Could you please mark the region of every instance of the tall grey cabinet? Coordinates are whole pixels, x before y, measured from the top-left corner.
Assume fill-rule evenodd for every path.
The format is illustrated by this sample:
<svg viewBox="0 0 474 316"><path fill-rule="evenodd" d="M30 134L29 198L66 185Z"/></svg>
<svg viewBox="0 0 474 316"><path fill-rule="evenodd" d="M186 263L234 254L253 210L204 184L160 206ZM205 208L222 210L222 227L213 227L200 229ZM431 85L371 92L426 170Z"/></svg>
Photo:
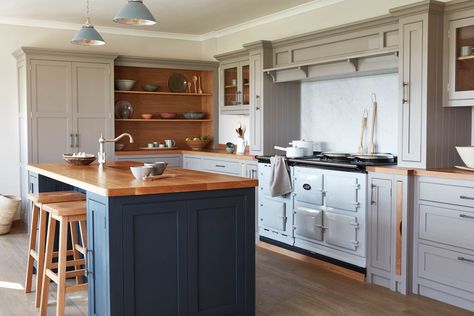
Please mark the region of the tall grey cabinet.
<svg viewBox="0 0 474 316"><path fill-rule="evenodd" d="M444 4L436 1L425 1L420 4L412 4L395 9L390 12L399 17L399 48L400 52L399 71L399 89L400 93L399 102L399 141L398 164L403 167L424 168L447 167L460 162L455 150L456 145L470 145L471 111L467 108L451 108L443 107L443 36Z"/></svg>
<svg viewBox="0 0 474 316"><path fill-rule="evenodd" d="M21 189L24 202L28 189L28 181L25 166L30 163L53 162L58 162L62 160L62 154L70 152L82 152L95 153L98 149L98 139L101 133L108 137L112 137L114 129L113 122L113 72L115 55L79 53L75 52L46 50L33 48L23 48L13 54L17 59L20 141ZM109 154L113 154L112 148L108 148Z"/></svg>

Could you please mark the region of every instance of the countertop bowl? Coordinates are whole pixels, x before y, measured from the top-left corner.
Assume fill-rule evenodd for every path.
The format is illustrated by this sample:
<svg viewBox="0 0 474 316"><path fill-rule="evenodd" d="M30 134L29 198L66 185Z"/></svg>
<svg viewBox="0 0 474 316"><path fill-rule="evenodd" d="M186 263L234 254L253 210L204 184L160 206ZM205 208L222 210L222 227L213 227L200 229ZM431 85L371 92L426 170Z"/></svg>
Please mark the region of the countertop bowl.
<svg viewBox="0 0 474 316"><path fill-rule="evenodd" d="M118 90L126 91L130 91L132 89L136 82L136 80L131 80L124 79L120 80L115 80L115 88Z"/></svg>
<svg viewBox="0 0 474 316"><path fill-rule="evenodd" d="M95 161L96 159L95 155L90 154L86 154L84 157L80 157L74 156L70 153L66 153L68 154L63 154L63 158L68 164L76 166L83 166L88 165Z"/></svg>
<svg viewBox="0 0 474 316"><path fill-rule="evenodd" d="M184 112L183 115L185 119L200 119L204 118L205 114L206 113L200 112Z"/></svg>
<svg viewBox="0 0 474 316"><path fill-rule="evenodd" d="M161 114L160 112L160 117L164 119L175 119L177 116L178 115L174 112L162 112Z"/></svg>
<svg viewBox="0 0 474 316"><path fill-rule="evenodd" d="M147 166L139 166L133 167L133 165L130 169L132 173L135 178L140 180L147 176L149 176L153 171L153 167Z"/></svg>
<svg viewBox="0 0 474 316"><path fill-rule="evenodd" d="M187 140L186 142L187 146L188 146L193 150L201 150L203 149L209 144L210 140Z"/></svg>
<svg viewBox="0 0 474 316"><path fill-rule="evenodd" d="M159 90L160 86L154 85L143 85L142 88L145 91L150 92L154 92Z"/></svg>
<svg viewBox="0 0 474 316"><path fill-rule="evenodd" d="M474 146L456 146L456 149L458 153L462 160L468 168L474 168Z"/></svg>
<svg viewBox="0 0 474 316"><path fill-rule="evenodd" d="M153 169L152 173L149 175L153 176L157 176L162 175L165 170L167 167L168 163L166 162L155 162L151 163L145 163L145 167L152 167Z"/></svg>

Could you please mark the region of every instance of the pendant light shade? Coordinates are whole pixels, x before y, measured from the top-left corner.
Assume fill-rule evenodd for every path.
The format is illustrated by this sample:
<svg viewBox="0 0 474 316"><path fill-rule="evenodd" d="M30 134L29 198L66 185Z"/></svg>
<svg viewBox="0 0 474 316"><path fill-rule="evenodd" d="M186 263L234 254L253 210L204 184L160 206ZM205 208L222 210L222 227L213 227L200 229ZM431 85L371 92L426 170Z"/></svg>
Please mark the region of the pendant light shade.
<svg viewBox="0 0 474 316"><path fill-rule="evenodd" d="M147 7L144 5L142 0L129 0L119 11L113 20L113 21L118 23L130 25L147 26L157 24L155 19Z"/></svg>
<svg viewBox="0 0 474 316"><path fill-rule="evenodd" d="M82 26L82 28L75 35L71 41L72 44L83 45L95 46L104 45L105 43L104 39L101 36L93 26L89 24L86 24Z"/></svg>
<svg viewBox="0 0 474 316"><path fill-rule="evenodd" d="M104 40L94 27L94 26L90 24L89 9L89 0L86 0L86 4L87 8L86 13L86 22L81 28L75 35L70 42L73 44L79 45L94 46L104 45L105 41Z"/></svg>

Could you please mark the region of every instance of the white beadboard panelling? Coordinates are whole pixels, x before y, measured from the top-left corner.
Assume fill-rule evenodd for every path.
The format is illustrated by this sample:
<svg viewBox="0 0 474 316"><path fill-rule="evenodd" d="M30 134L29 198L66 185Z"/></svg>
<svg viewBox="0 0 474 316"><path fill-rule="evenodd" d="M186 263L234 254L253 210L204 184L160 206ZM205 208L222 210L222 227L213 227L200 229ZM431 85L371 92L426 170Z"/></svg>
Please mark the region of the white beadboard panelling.
<svg viewBox="0 0 474 316"><path fill-rule="evenodd" d="M245 135L245 139L249 142L249 134L250 132L249 127L250 123L248 115L225 115L221 114L219 117L219 138L218 140L219 144L224 144L228 142L231 142L235 144L237 140L236 125L239 122L246 125L247 131Z"/></svg>
<svg viewBox="0 0 474 316"><path fill-rule="evenodd" d="M370 76L310 82L303 82L301 86L301 135L303 139L311 140L321 143L323 151L329 151L356 152L358 147L360 131L360 119L365 108L369 114L368 127L365 133L365 140L364 149L367 150L370 121L371 93L376 93L378 102L375 139L377 152L388 152L396 154L398 146L397 140L398 94L398 74L383 74Z"/></svg>

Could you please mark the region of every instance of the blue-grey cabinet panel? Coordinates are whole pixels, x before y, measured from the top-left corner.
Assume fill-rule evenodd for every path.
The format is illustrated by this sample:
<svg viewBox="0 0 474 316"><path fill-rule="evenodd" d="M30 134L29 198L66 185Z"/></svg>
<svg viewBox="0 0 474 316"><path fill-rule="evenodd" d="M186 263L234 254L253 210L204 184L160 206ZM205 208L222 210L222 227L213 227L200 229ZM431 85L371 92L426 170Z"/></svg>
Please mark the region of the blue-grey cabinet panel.
<svg viewBox="0 0 474 316"><path fill-rule="evenodd" d="M89 303L89 315L102 316L111 315L109 308L109 275L110 277L109 265L108 246L109 242L107 226L107 219L108 205L88 194L87 208L88 206L87 219L88 243L87 269L89 272L88 279Z"/></svg>
<svg viewBox="0 0 474 316"><path fill-rule="evenodd" d="M123 207L123 212L124 298L124 315L170 315L186 315L187 302L185 289L187 280L186 251L186 242L187 229L184 202L168 202L162 203L156 202L154 203L128 204Z"/></svg>
<svg viewBox="0 0 474 316"><path fill-rule="evenodd" d="M216 199L207 199L188 202L189 214L189 279L190 315L240 315L244 313L245 283L245 199L241 197L223 197Z"/></svg>

